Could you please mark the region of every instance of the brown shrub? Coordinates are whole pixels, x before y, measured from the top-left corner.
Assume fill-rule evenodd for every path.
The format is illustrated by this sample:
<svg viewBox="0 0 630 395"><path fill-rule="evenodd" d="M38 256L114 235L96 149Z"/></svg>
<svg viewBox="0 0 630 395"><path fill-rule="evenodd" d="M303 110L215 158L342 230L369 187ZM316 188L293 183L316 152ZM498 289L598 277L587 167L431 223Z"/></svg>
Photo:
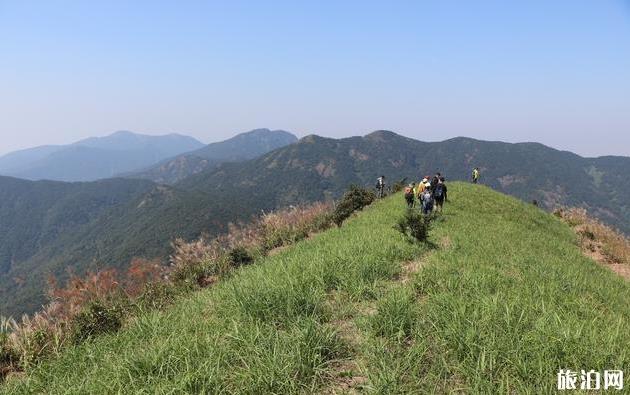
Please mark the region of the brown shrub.
<svg viewBox="0 0 630 395"><path fill-rule="evenodd" d="M160 282L166 275L166 268L161 263L159 259L149 260L142 258L134 258L131 262L123 282L123 286L126 294L132 298L136 298L143 293L147 284L150 284Z"/></svg>

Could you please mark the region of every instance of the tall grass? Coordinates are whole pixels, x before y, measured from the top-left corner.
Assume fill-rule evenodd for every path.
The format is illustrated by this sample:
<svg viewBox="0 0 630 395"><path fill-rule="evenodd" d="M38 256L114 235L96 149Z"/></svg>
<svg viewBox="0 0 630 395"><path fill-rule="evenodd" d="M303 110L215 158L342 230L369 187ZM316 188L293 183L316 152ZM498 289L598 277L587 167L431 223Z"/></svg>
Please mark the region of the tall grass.
<svg viewBox="0 0 630 395"><path fill-rule="evenodd" d="M150 311L141 315L118 334L105 335L66 350L59 358L49 360L32 369L24 380L10 380L5 391L18 393L44 391L51 393L71 392L84 393L138 392L225 393L291 393L316 391L327 383L337 360L349 358L349 350L330 323L336 312L329 307L328 293L334 290L353 300L374 300L383 289L383 282L395 278L400 269L400 262L419 254L420 248L396 236L391 219L398 213L398 207L390 201L382 201L365 210L365 214L349 220L343 227L333 229L297 243L294 247L260 259L257 264L238 268L229 278L202 292L194 293L164 311Z"/></svg>
<svg viewBox="0 0 630 395"><path fill-rule="evenodd" d="M59 356L32 367L24 378L10 379L0 393L303 393L336 392L340 374L358 374L366 378L353 390L376 393L555 393L557 369L627 369L630 362L630 295L628 284L582 255L571 228L540 210L480 186L453 183L449 185L450 203L435 223L429 239L438 249L428 250L425 243L410 243L393 228L405 209L399 196L378 201L344 224L299 242L291 248L258 259L257 264L239 267L216 285L178 300L170 309L145 311L118 333L104 335L64 350ZM427 261L409 282L399 281L405 262ZM347 373L343 366L354 361L356 373Z"/></svg>
<svg viewBox="0 0 630 395"><path fill-rule="evenodd" d="M203 237L192 241L177 239L172 243L173 253L170 257L170 266L164 268L158 260L133 259L125 273L120 273L114 269L106 269L83 276L72 275L66 284L60 286L54 278L50 278L48 294L50 301L41 311L31 316L24 316L19 323L3 320L3 327L7 321L12 324L10 333L3 331L0 338L0 380L12 371L27 370L47 357L55 356L70 343L79 343L96 336L119 330L125 322L148 309L160 309L171 303L176 296L211 285L244 263L252 263L254 258L263 256L274 248L293 243L330 226L332 205L324 203L316 203L308 206L292 207L264 214L250 224L237 226L230 225L230 232L210 240Z"/></svg>
<svg viewBox="0 0 630 395"><path fill-rule="evenodd" d="M371 327L382 328L370 340L370 361L368 369L374 391L381 393L442 393L454 391L465 393L556 393L556 373L560 368L596 370L627 369L630 365L630 288L623 280L585 257L574 243L575 236L569 228L552 216L512 198L498 194L482 186L455 184L449 185L450 205L446 206L443 219L436 224L432 237L436 243L448 238L448 246L433 252L427 258L427 263L410 284L416 303L413 308L400 296L389 302L389 311L399 311L394 318L380 308Z"/></svg>

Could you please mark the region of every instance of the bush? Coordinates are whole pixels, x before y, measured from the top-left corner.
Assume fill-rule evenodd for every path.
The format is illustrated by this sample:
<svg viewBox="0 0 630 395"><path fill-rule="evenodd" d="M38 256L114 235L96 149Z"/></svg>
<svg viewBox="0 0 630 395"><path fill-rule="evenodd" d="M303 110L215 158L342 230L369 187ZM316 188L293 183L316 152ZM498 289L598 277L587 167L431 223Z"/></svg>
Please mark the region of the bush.
<svg viewBox="0 0 630 395"><path fill-rule="evenodd" d="M355 185L352 185L335 208L335 209L332 215L332 220L337 226L341 226L344 221L352 215L355 211L360 210L369 205L376 199L376 195L373 192Z"/></svg>
<svg viewBox="0 0 630 395"><path fill-rule="evenodd" d="M177 289L169 283L157 282L155 283L148 283L144 288L143 292L138 299L138 305L145 308L161 310L170 305L174 302L177 295Z"/></svg>
<svg viewBox="0 0 630 395"><path fill-rule="evenodd" d="M410 239L420 242L425 242L427 241L430 229L432 217L430 216L423 216L418 210L408 209L404 216L400 218L395 226L397 230Z"/></svg>
<svg viewBox="0 0 630 395"><path fill-rule="evenodd" d="M229 253L229 257L231 265L235 267L238 267L251 264L255 260L252 256L247 250L247 249L241 246L234 247Z"/></svg>
<svg viewBox="0 0 630 395"><path fill-rule="evenodd" d="M404 179L397 181L392 185L392 193L396 193L402 191L407 183L407 178L404 178Z"/></svg>
<svg viewBox="0 0 630 395"><path fill-rule="evenodd" d="M74 317L72 324L72 338L75 343L79 343L87 339L100 334L110 333L118 331L122 325L123 312L121 307L116 305L108 306L99 301L93 301L80 313Z"/></svg>
<svg viewBox="0 0 630 395"><path fill-rule="evenodd" d="M15 325L14 321L10 319L5 319L4 317L0 317L0 383L9 372L14 369L19 359L19 357L15 351L10 347L9 340L9 333Z"/></svg>

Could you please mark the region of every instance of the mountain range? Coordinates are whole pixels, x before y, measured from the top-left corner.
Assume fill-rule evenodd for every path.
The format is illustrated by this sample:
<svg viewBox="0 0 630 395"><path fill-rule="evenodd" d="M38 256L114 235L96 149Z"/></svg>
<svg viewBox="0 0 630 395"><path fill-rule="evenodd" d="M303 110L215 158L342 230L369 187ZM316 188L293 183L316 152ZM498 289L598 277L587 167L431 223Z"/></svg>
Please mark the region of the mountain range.
<svg viewBox="0 0 630 395"><path fill-rule="evenodd" d="M13 152L0 157L0 174L10 176L32 180L85 181L90 181L112 177L117 174L140 169L149 166L167 158L205 147L202 143L191 137L175 134L156 136L141 135L126 131L119 131L108 136L88 138L69 145L49 146L44 146Z"/></svg>
<svg viewBox="0 0 630 395"><path fill-rule="evenodd" d="M196 150L168 159L141 171L123 175L130 178L148 179L160 183L173 184L191 175L203 172L220 163L227 162L238 162L252 159L278 148L294 143L298 140L296 136L288 132L280 130L256 129L249 132L243 133L224 141L213 143Z"/></svg>
<svg viewBox="0 0 630 395"><path fill-rule="evenodd" d="M385 175L389 183L406 178L410 182L440 170L450 180L467 180L473 167L481 168L481 182L527 201L536 199L542 207L550 209L560 205L583 206L594 215L630 234L630 181L626 176L630 171L630 157L585 158L536 143L514 144L482 141L461 137L439 142L424 142L404 137L388 131L377 131L362 137L334 139L312 135L249 160L235 149L232 154L226 144L219 151L227 162L218 161L196 172L181 171L175 178L168 172L154 171L160 183L168 181L173 185L163 185L147 179L119 178L86 183L36 182L0 176L0 315L16 314L35 310L43 301L43 285L48 273L64 278L69 268L78 273L99 267L125 267L131 258L138 256L165 259L168 255L170 242L174 237L193 238L203 233L213 235L224 232L228 223L247 220L261 211L294 204L338 198L350 183L371 187L378 175ZM277 137L290 139L283 131ZM261 132L249 135L254 141Z"/></svg>

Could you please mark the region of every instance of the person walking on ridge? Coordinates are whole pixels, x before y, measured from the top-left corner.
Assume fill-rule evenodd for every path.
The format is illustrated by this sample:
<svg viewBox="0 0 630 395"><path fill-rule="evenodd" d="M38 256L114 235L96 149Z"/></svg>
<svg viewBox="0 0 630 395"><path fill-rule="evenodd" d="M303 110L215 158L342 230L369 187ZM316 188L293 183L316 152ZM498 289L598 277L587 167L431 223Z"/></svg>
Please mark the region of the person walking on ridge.
<svg viewBox="0 0 630 395"><path fill-rule="evenodd" d="M437 172L435 176L432 178L430 182L431 186L431 193L433 194L435 193L435 189L438 183L441 178L441 173L439 172Z"/></svg>
<svg viewBox="0 0 630 395"><path fill-rule="evenodd" d="M413 183L404 188L404 196L407 203L407 207L411 209L412 208L414 207L414 200L415 202L414 195L414 185Z"/></svg>
<svg viewBox="0 0 630 395"><path fill-rule="evenodd" d="M479 169L478 167L475 167L472 172L472 182L475 184L477 184L479 179L480 174Z"/></svg>
<svg viewBox="0 0 630 395"><path fill-rule="evenodd" d="M385 176L381 175L383 176L381 176L377 178L376 186L375 186L377 190L377 196L378 198L382 198L384 197L385 183Z"/></svg>
<svg viewBox="0 0 630 395"><path fill-rule="evenodd" d="M441 177L435 187L434 191L433 196L435 203L435 210L442 212L444 203L447 199L447 188L443 177Z"/></svg>
<svg viewBox="0 0 630 395"><path fill-rule="evenodd" d="M433 209L434 201L431 191L430 187L425 189L421 196L422 196L422 213L425 215L430 215Z"/></svg>

